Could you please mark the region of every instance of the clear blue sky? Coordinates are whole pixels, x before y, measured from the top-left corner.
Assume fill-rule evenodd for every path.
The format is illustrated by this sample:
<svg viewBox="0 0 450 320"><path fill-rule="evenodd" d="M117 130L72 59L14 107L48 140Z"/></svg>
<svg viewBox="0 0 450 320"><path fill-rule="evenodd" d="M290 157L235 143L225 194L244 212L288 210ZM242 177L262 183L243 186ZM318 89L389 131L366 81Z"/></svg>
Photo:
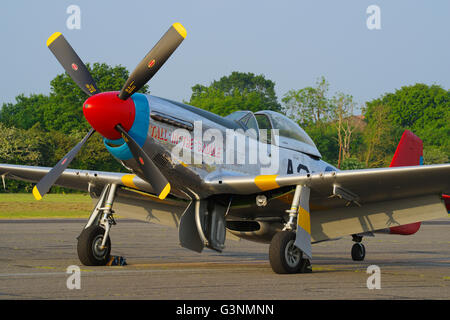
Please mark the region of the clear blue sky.
<svg viewBox="0 0 450 320"><path fill-rule="evenodd" d="M131 71L173 22L181 22L187 30L186 39L166 64L149 83L152 94L176 100L189 100L192 86L198 83L207 85L212 81L235 70L262 74L276 83L276 90L279 100L289 90L314 85L316 79L323 74L331 85L331 94L340 91L351 94L361 103L401 87L419 82L450 88L450 0L377 0L278 1L254 0L115 1L98 0L94 1L53 1L47 0L33 1L15 0L2 3L0 17L1 51L0 103L13 101L16 94L49 93L49 81L64 71L45 45L49 35L56 31L62 32L85 62L105 62L113 65L122 64ZM81 30L70 30L66 27L67 7L73 3L81 7ZM381 8L381 30L368 30L366 8L374 3Z"/></svg>

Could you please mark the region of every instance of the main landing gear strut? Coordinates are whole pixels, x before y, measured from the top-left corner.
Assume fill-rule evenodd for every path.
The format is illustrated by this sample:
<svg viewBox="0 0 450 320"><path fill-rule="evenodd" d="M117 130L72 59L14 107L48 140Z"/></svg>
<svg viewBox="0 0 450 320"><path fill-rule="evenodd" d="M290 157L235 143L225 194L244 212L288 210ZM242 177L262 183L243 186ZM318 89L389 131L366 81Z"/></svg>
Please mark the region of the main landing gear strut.
<svg viewBox="0 0 450 320"><path fill-rule="evenodd" d="M309 213L309 188L307 187L298 185L295 191L291 209L286 211L289 213L289 220L281 232L276 233L272 239L269 250L269 261L274 272L279 274L308 273L312 271L310 262L311 250L310 224Z"/></svg>
<svg viewBox="0 0 450 320"><path fill-rule="evenodd" d="M112 207L117 187L117 184L107 184L104 188L87 224L81 233L78 238L77 250L80 261L87 266L96 266L105 265L110 261L111 241L109 237L111 226L116 224L115 219L114 221Z"/></svg>

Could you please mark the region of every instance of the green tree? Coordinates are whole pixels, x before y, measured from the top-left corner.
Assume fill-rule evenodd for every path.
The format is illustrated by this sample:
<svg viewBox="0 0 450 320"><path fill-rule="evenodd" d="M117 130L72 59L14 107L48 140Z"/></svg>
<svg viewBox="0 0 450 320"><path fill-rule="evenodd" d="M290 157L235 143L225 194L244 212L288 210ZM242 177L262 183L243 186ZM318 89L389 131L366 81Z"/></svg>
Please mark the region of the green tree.
<svg viewBox="0 0 450 320"><path fill-rule="evenodd" d="M283 109L286 115L302 124L315 123L319 125L323 122L330 121L333 117L333 105L327 96L329 84L323 76L316 80L316 87L307 87L297 90L291 90L285 94L282 100L284 104Z"/></svg>
<svg viewBox="0 0 450 320"><path fill-rule="evenodd" d="M29 130L18 129L13 127L7 127L0 122L0 163L6 163L24 165L30 165L35 166L44 165L46 161L46 151L48 151L48 145L45 137L37 133L38 129L37 127ZM5 182L6 190L1 187L0 192L15 192L24 191L29 192L32 188L32 184L26 182L7 179Z"/></svg>
<svg viewBox="0 0 450 320"><path fill-rule="evenodd" d="M446 152L439 148L434 146L425 146L423 152L424 163L425 165L434 164L439 164L448 163L449 159L448 154L447 156Z"/></svg>
<svg viewBox="0 0 450 320"><path fill-rule="evenodd" d="M365 153L365 163L366 167L385 167L389 165L399 140L403 131L401 128L394 126L388 116L390 111L388 106L380 104L375 106L373 104L370 108L370 112L366 112L367 127L364 131Z"/></svg>
<svg viewBox="0 0 450 320"><path fill-rule="evenodd" d="M327 162L336 166L337 166L338 158L339 146L336 138L337 136L337 130L335 126L331 125L325 125L319 126L313 123L302 128L308 133L308 134L314 142L322 156L322 159Z"/></svg>
<svg viewBox="0 0 450 320"><path fill-rule="evenodd" d="M277 100L274 88L275 84L273 81L267 79L262 75L255 75L252 73L232 72L231 75L222 77L219 81L214 81L208 86L198 84L192 87L192 93L189 104L209 111L219 115L224 116L238 110L249 110L254 112L262 110L267 110L280 111L281 107Z"/></svg>
<svg viewBox="0 0 450 320"><path fill-rule="evenodd" d="M352 158L348 158L342 161L340 168L340 169L345 170L349 170L364 169L365 167L364 163L360 162L358 159L351 157Z"/></svg>
<svg viewBox="0 0 450 320"><path fill-rule="evenodd" d="M361 143L362 129L353 114L355 103L352 96L344 93L338 93L333 97L328 97L328 92L329 84L323 76L318 78L314 87L307 87L296 90L291 90L286 94L282 100L283 104L283 110L286 114L301 125L314 141L322 155L324 160L340 167L342 161L351 157L352 153L358 153L359 147L353 142Z"/></svg>
<svg viewBox="0 0 450 320"><path fill-rule="evenodd" d="M16 102L14 103L4 103L0 111L0 122L8 127L15 127L21 129L28 129L34 126L35 124L43 122L44 117L41 111L42 107L48 105L50 102L50 97L42 94L32 94L28 97L22 94L21 94L15 98Z"/></svg>
<svg viewBox="0 0 450 320"><path fill-rule="evenodd" d="M403 130L408 129L413 132L423 140L425 146L436 146L446 151L448 157L450 154L450 90L446 90L436 84L430 86L420 83L410 86L405 86L393 93L388 93L377 99L371 101L367 103L367 107L366 118L370 120L378 105L383 105L388 107L385 120L390 122L392 126Z"/></svg>
<svg viewBox="0 0 450 320"><path fill-rule="evenodd" d="M25 131L27 130L6 127L2 124L0 124L0 162L14 164L41 165L44 161L42 151L46 146L45 140L35 134L35 130Z"/></svg>

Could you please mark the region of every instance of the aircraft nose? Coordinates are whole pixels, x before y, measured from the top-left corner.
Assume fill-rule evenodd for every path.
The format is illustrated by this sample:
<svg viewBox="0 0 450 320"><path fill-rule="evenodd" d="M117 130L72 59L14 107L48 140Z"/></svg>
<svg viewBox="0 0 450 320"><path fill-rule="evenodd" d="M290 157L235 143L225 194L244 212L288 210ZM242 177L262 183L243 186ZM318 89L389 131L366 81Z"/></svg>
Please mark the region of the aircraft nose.
<svg viewBox="0 0 450 320"><path fill-rule="evenodd" d="M130 130L133 124L135 117L135 105L132 99L122 100L118 98L118 92L103 92L90 97L86 100L83 106L83 112L85 117L89 124L105 138L113 140L120 139L121 135L115 128L116 124L121 124L126 131Z"/></svg>

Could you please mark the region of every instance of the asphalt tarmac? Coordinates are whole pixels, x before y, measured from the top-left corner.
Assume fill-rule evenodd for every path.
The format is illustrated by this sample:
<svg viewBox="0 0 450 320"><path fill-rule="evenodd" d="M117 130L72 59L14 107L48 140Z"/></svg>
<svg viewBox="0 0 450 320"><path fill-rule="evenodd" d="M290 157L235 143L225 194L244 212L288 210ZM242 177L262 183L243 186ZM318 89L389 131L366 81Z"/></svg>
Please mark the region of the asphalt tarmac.
<svg viewBox="0 0 450 320"><path fill-rule="evenodd" d="M0 220L0 299L242 299L246 300L271 299L450 299L450 219L441 219L424 223L417 234L410 236L377 235L373 238L364 238L367 258L362 262L351 261L350 252L352 244L351 237L313 245L313 274L278 275L272 272L268 260L268 245L249 242L227 240L225 251L221 254L207 249L201 254L179 247L177 230L171 228L130 220L118 220L111 233L112 255L123 255L129 265L121 267L91 267L81 266L76 253L76 239L86 221L78 220ZM381 289L367 289L367 280L370 275L366 272L369 265L377 265L381 272ZM77 265L81 267L80 289L67 289L67 281L70 275L65 272L70 265Z"/></svg>

